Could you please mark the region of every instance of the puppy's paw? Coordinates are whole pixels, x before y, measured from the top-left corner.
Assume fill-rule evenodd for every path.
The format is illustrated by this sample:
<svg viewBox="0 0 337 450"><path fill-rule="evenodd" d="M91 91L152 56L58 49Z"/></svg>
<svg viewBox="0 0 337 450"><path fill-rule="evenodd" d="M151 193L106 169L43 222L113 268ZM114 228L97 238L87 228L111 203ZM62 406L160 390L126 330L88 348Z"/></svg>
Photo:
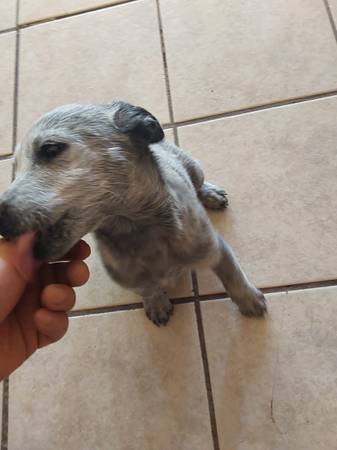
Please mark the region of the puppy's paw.
<svg viewBox="0 0 337 450"><path fill-rule="evenodd" d="M168 323L170 317L173 313L174 308L170 301L165 299L165 301L159 300L149 303L145 302L144 306L145 312L147 316L154 324L158 326L165 325Z"/></svg>
<svg viewBox="0 0 337 450"><path fill-rule="evenodd" d="M198 194L201 202L205 207L205 208L217 210L226 208L228 205L228 200L226 192L222 189L216 186L211 184L212 183L205 182L200 190Z"/></svg>
<svg viewBox="0 0 337 450"><path fill-rule="evenodd" d="M232 296L233 303L236 303L241 313L246 316L251 317L259 317L264 315L267 311L266 301L264 296L262 292L255 288L250 288L252 289L245 291L247 292L243 295L238 296L240 297Z"/></svg>

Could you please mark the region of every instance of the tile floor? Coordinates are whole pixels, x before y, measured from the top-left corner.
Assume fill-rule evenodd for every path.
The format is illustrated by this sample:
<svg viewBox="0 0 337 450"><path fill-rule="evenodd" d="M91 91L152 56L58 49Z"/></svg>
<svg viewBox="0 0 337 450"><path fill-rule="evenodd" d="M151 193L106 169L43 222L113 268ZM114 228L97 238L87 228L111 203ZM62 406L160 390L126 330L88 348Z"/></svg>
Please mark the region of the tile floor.
<svg viewBox="0 0 337 450"><path fill-rule="evenodd" d="M145 317L138 297L112 283L102 268L95 250L89 261L92 274L91 282L78 290L78 302L65 340L38 352L10 378L0 410L2 421L1 450L336 450L337 446L337 318L337 199L337 45L335 37L337 10L336 0L208 0L110 0L35 0L1 1L0 12L0 191L11 182L11 150L33 120L50 108L65 102L98 102L118 98L143 105L157 115L166 128L167 140L179 139L180 145L201 161L208 179L224 186L231 197L228 211L210 215L215 225L235 249L250 278L268 293L269 315L261 321L241 317L211 273L197 272L193 289L190 275L183 279L170 294L177 304L174 317L166 328L157 329Z"/></svg>

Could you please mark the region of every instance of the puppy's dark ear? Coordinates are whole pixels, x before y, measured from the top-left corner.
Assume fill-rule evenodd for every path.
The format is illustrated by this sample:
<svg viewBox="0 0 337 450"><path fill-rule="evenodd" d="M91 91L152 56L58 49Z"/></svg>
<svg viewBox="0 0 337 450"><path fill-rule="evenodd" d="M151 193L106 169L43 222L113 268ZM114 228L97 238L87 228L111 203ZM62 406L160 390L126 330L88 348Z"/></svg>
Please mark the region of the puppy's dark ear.
<svg viewBox="0 0 337 450"><path fill-rule="evenodd" d="M114 116L115 124L120 132L127 134L135 141L147 145L161 141L164 137L163 129L155 117L143 108L123 103L119 107Z"/></svg>

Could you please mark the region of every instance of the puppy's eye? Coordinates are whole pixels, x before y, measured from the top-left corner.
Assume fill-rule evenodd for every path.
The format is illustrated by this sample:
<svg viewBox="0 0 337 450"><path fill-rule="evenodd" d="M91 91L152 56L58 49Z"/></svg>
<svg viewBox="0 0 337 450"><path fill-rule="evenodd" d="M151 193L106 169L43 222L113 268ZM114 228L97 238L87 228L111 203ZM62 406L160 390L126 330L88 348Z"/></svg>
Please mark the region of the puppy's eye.
<svg viewBox="0 0 337 450"><path fill-rule="evenodd" d="M44 159L49 160L57 156L66 149L67 145L66 143L46 143L41 145L39 153L40 153L40 157Z"/></svg>

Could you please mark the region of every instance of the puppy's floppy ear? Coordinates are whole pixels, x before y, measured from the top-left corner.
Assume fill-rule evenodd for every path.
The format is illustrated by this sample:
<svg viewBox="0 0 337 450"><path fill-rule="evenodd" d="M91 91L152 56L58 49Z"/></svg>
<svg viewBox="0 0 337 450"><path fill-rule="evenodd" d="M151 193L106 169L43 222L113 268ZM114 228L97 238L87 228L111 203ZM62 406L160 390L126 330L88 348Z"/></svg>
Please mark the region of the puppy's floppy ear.
<svg viewBox="0 0 337 450"><path fill-rule="evenodd" d="M164 133L162 128L157 119L151 114L143 108L125 103L121 103L114 117L115 124L119 131L128 135L136 142L147 145L161 141L164 137Z"/></svg>

